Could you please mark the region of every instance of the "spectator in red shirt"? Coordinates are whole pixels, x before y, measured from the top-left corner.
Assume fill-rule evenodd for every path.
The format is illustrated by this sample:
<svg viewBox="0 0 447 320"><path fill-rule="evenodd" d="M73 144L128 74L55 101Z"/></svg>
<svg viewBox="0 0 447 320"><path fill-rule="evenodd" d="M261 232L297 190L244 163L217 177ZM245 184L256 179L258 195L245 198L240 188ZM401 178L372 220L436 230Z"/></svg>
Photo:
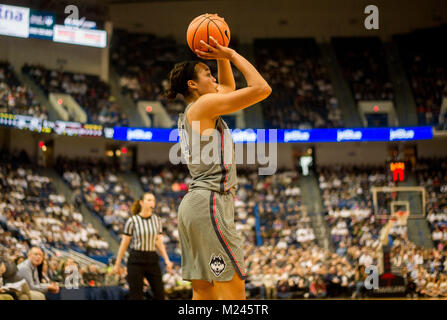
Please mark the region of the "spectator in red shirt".
<svg viewBox="0 0 447 320"><path fill-rule="evenodd" d="M320 277L314 277L311 282L310 284L310 288L309 289L310 293L309 297L314 298L325 298L327 294L326 286L324 283L323 279Z"/></svg>

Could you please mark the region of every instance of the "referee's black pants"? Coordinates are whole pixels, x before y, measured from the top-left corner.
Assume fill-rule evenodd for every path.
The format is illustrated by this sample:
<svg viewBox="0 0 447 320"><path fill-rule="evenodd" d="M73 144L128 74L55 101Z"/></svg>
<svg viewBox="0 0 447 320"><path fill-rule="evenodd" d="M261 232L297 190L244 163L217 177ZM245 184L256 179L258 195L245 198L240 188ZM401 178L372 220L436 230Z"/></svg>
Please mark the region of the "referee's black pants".
<svg viewBox="0 0 447 320"><path fill-rule="evenodd" d="M156 252L152 251L147 252L131 250L128 261L127 270L127 282L128 280L130 294L129 295L129 300L143 300L143 286L144 276L148 281L152 290L154 300L164 300L165 298L164 288L162 278L162 274L159 262L159 257Z"/></svg>

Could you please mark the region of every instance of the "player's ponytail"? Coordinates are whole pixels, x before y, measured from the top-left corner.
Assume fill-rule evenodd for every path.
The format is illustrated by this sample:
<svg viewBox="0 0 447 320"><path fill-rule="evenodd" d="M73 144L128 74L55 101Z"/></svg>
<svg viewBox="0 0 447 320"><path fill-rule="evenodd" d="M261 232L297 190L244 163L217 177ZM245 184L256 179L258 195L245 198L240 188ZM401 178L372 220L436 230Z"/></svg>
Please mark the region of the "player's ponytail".
<svg viewBox="0 0 447 320"><path fill-rule="evenodd" d="M177 63L171 71L169 75L170 84L168 89L167 89L165 94L168 99L172 100L176 98L179 93L185 97L189 95L187 80L197 80L197 77L195 69L195 65L200 62L196 61L183 61L185 62Z"/></svg>

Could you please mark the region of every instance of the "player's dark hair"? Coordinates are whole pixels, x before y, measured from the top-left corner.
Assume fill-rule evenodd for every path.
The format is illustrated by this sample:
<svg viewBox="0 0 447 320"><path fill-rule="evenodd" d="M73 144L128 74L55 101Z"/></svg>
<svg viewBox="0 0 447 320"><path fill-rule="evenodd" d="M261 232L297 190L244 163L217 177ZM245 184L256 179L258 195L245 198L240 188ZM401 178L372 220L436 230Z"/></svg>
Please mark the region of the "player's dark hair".
<svg viewBox="0 0 447 320"><path fill-rule="evenodd" d="M185 61L176 64L169 74L169 78L170 82L169 87L166 91L166 97L171 100L176 98L177 94L181 94L186 98L189 94L187 80L197 80L197 75L195 70L195 66L201 62L197 61Z"/></svg>

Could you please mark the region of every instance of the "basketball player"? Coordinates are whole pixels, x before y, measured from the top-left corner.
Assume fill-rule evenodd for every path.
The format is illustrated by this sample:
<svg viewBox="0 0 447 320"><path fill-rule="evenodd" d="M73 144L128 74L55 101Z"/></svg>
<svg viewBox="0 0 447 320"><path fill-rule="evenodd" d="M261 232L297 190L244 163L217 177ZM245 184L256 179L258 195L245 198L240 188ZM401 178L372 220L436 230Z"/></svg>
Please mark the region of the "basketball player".
<svg viewBox="0 0 447 320"><path fill-rule="evenodd" d="M196 55L203 59L216 59L218 67L218 83L212 75L207 65L196 61L188 61L176 64L170 74L170 87L166 95L173 100L177 94L181 94L186 98L187 106L183 114L180 114L178 122L182 152L188 161L188 167L193 180L178 209L178 224L182 253L182 268L183 278L192 282L194 300L236 299L240 300L245 299L245 286L246 270L244 265L243 242L235 230L233 199L237 183L236 168L233 142L227 126L221 116L246 108L268 97L272 89L251 63L232 49L219 45L215 39L210 37L211 46L202 41L204 47L208 52L196 50ZM200 150L204 149L209 143L213 143L219 147L219 152L213 152L214 163L205 164L200 157L200 163L196 164L190 160L197 155L191 154L196 147L191 147L191 142L200 144ZM247 82L247 87L235 91L235 82L230 62L240 70Z"/></svg>

